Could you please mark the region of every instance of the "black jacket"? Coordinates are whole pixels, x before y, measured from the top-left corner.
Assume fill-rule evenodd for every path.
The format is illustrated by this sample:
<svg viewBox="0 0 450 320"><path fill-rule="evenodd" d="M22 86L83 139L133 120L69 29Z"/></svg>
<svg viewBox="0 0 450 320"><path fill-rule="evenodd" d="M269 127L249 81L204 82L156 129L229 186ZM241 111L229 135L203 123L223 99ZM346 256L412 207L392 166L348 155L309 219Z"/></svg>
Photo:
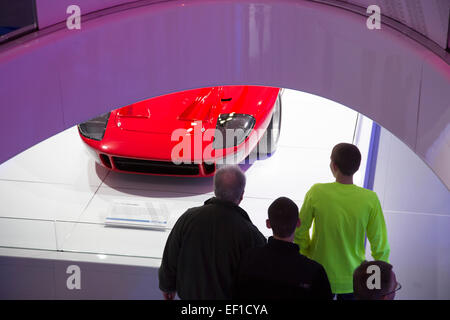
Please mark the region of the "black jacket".
<svg viewBox="0 0 450 320"><path fill-rule="evenodd" d="M205 202L203 206L189 209L179 218L169 235L164 251L161 266L159 270L159 286L162 291L169 292L176 291L181 299L230 299L232 294L232 288L240 258L243 252L251 248L266 245L266 239L252 223L244 210L233 203L220 200L216 198L211 198Z"/></svg>
<svg viewBox="0 0 450 320"><path fill-rule="evenodd" d="M265 300L288 299L322 299L331 300L333 297L327 275L322 265L300 254L298 245L270 237L267 245L263 247L251 249L243 255L239 268L234 289L233 298L242 299L261 299Z"/></svg>

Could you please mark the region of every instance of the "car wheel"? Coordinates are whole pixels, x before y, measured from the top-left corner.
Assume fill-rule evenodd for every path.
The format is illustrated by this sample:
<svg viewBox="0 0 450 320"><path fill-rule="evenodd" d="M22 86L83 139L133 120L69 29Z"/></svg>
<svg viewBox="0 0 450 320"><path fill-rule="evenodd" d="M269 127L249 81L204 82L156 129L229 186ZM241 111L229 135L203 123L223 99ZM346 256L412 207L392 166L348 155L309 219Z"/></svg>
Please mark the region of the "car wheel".
<svg viewBox="0 0 450 320"><path fill-rule="evenodd" d="M258 159L264 157L268 156L275 152L279 138L281 129L281 118L282 112L281 95L279 94L275 102L274 106L271 120L268 126L266 131L257 146L257 153Z"/></svg>

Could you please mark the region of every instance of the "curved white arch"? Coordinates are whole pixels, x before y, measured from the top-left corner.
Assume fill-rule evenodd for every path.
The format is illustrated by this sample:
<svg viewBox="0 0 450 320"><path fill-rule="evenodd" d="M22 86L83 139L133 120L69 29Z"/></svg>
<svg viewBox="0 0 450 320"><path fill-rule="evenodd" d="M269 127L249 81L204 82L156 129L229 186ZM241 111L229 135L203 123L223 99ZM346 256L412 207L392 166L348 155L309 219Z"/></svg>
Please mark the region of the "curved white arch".
<svg viewBox="0 0 450 320"><path fill-rule="evenodd" d="M89 18L83 17L81 30L67 30L64 23L17 40L0 48L0 103L2 115L0 119L1 162L60 131L108 110L150 97L203 86L245 84L278 86L304 91L334 100L368 116L396 135L423 159L449 188L450 184L450 104L450 68L444 61L414 41L384 25L381 30L367 30L366 18L344 10L311 2L290 0L270 1L225 0L221 1L194 0L188 2L172 1L139 6L131 4L91 14Z"/></svg>

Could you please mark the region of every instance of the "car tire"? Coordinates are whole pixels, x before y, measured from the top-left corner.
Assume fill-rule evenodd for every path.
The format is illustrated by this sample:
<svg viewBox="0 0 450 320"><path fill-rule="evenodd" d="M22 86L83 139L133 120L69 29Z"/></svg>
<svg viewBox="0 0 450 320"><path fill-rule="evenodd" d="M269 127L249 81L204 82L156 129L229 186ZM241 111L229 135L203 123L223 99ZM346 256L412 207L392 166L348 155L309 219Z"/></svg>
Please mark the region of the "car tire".
<svg viewBox="0 0 450 320"><path fill-rule="evenodd" d="M267 157L274 153L277 147L278 142L280 135L281 129L282 107L281 98L281 94L279 94L273 108L272 117L270 122L263 136L257 146L257 153L258 159Z"/></svg>

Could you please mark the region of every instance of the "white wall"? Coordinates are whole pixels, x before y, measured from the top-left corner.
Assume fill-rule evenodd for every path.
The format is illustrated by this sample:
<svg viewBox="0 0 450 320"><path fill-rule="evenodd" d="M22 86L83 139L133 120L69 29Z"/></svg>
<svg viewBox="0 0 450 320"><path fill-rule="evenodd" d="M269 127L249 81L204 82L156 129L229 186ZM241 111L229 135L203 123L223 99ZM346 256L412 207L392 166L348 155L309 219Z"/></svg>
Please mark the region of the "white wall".
<svg viewBox="0 0 450 320"><path fill-rule="evenodd" d="M379 150L374 184L374 188L380 199L385 216L391 250L390 260L402 288L397 294L396 299L450 299L450 192L423 161L399 140L382 127L380 138ZM372 260L368 246L367 257Z"/></svg>

